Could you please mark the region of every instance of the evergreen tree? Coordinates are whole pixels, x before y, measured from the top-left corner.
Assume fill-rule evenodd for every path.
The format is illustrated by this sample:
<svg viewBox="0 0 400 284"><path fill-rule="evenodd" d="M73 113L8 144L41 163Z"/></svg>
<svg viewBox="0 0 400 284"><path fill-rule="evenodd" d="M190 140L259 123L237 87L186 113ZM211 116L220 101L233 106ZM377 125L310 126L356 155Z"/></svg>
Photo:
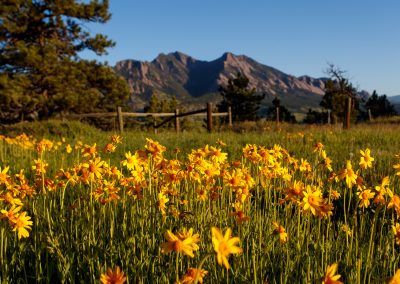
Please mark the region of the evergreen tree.
<svg viewBox="0 0 400 284"><path fill-rule="evenodd" d="M168 99L160 99L158 94L157 93L153 93L150 98L149 102L147 106L145 106L144 111L150 113L172 112L176 112L175 111L178 105L178 102L175 96L173 96Z"/></svg>
<svg viewBox="0 0 400 284"><path fill-rule="evenodd" d="M387 95L383 95L379 96L375 90L374 90L372 95L371 95L366 103L366 108L370 110L373 117L385 116L389 116L396 115L397 113L394 107L389 101L386 96Z"/></svg>
<svg viewBox="0 0 400 284"><path fill-rule="evenodd" d="M322 100L320 104L324 109L330 109L334 121L344 119L346 110L346 101L348 98L352 98L352 116L356 118L359 108L359 104L357 95L357 91L345 76L345 72L331 64L330 64L328 68L327 73L330 77L325 84L325 93Z"/></svg>
<svg viewBox="0 0 400 284"><path fill-rule="evenodd" d="M272 102L273 106L270 106L267 111L267 117L268 119L276 121L277 117L277 107L279 110L279 121L282 122L296 123L296 119L294 115L285 107L281 105L280 99L276 96Z"/></svg>
<svg viewBox="0 0 400 284"><path fill-rule="evenodd" d="M222 101L217 105L219 112L226 112L230 106L231 107L232 113L232 118L234 121L255 120L257 119L257 111L259 110L261 102L264 98L265 94L261 95L257 95L255 88L249 89L249 79L245 76L240 73L238 73L235 79L229 79L227 87L220 86L219 90L222 97Z"/></svg>
<svg viewBox="0 0 400 284"><path fill-rule="evenodd" d="M151 113L162 113L175 112L178 106L178 102L175 96L173 96L168 99L160 99L158 94L157 93L153 93L150 98L148 105L144 107L144 112ZM155 120L157 124L162 122L165 118L156 118ZM170 126L174 125L174 121L172 120L165 125L168 127L172 127Z"/></svg>
<svg viewBox="0 0 400 284"><path fill-rule="evenodd" d="M82 112L113 109L128 97L129 91L127 84L108 66L95 61L87 61L79 58L79 51L90 50L99 55L105 54L107 48L114 46L113 42L103 35L99 34L92 36L83 27L84 23L93 22L104 23L109 20L108 1L88 1L26 0L3 0L0 6L0 119L4 122L12 122L27 118L46 118L61 112Z"/></svg>
<svg viewBox="0 0 400 284"><path fill-rule="evenodd" d="M320 124L327 123L328 119L328 113L326 112L314 111L316 110L309 109L307 113L305 118L304 118L303 122L309 124Z"/></svg>

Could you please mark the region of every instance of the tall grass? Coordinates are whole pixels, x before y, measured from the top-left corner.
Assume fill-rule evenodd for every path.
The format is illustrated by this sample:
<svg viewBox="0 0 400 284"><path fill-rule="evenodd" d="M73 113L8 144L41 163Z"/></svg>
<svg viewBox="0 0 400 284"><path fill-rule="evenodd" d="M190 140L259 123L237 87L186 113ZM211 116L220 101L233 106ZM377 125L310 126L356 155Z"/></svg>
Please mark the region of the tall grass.
<svg viewBox="0 0 400 284"><path fill-rule="evenodd" d="M355 126L350 132L335 127L269 126L262 132L236 133L180 133L165 132L161 134L126 132L114 153L102 152L111 135L91 128L80 129L79 124L56 125L57 133L42 130L35 141L31 138L23 142L3 137L0 141L0 166L2 170L9 165L7 182L0 183L0 209L9 210L11 206L4 197L9 191L22 200L23 208L32 219L33 224L28 237L19 239L4 216L0 224L0 283L97 283L107 268L119 265L128 277L128 283L172 283L190 267L197 267L204 258L203 268L209 272L203 280L207 283L321 283L329 265L337 262L343 283L383 283L394 274L399 265L399 248L392 230L398 218L395 210L387 207L392 197L385 194L385 204L371 204L365 208L361 207L356 185L348 188L344 180L332 181L330 172L320 164L321 158L314 150L314 145L320 141L332 161L333 172L340 174L349 159L364 181L365 189L374 189L386 175L390 180L389 188L395 194L399 194L399 182L393 165L399 162L395 157L399 148L399 128L394 125L375 125L368 128ZM94 160L91 156L84 157L85 149L95 144L101 161L116 167L126 179L136 174L121 164L127 152L145 151L147 156L143 179L135 195L124 183L123 177L111 176L105 168L100 177L82 181L82 170L76 170L76 181L57 175L61 169L72 173L74 168ZM301 205L303 195L295 202L281 202L287 195L287 189L294 180L321 189L324 198L333 205L330 216L320 218L305 210ZM205 149L205 145L215 146L228 154L228 160L220 164L211 164L221 172L208 179L199 167L200 181L188 177L191 158L187 156L195 149ZM174 253L162 253L160 246L165 240L164 233L168 230L175 232L183 228L190 228L202 238L194 258ZM230 270L218 265L211 239L211 227L232 228L234 236L239 237L242 254L229 257ZM301 159L309 161L311 171L301 171L283 157L270 164L255 162L242 154L247 144L265 146L273 156L274 145L279 145L301 164ZM255 184L249 187L250 193L240 203L240 209L250 219L239 224L235 208L231 206L240 199L238 189L229 186L224 176L238 168L248 170ZM104 189L107 182L119 189L116 201L102 202L94 194L98 188ZM145 149L146 138L153 139L168 149L162 154L165 164L157 162L157 155ZM29 185L37 193L31 197L23 196L16 190L21 183L16 175L23 169ZM372 168L362 170L359 166L360 155L359 150L370 149L375 160ZM280 241L272 222L277 222L285 228L288 238L286 243ZM172 159L180 162L179 170L173 173L183 176L176 182L168 182L168 175L173 172ZM36 158L48 163L47 171L39 173L32 167ZM169 199L164 215L160 209L159 192L164 192ZM43 135L51 140L51 145L43 151L37 151ZM273 171L277 164L292 175L286 179L283 173ZM332 190L340 193L340 200L330 199ZM74 150L67 154L66 147L69 143ZM208 193L207 198L201 199L203 189ZM216 144L221 139L227 146ZM343 230L343 225L347 225L350 231Z"/></svg>

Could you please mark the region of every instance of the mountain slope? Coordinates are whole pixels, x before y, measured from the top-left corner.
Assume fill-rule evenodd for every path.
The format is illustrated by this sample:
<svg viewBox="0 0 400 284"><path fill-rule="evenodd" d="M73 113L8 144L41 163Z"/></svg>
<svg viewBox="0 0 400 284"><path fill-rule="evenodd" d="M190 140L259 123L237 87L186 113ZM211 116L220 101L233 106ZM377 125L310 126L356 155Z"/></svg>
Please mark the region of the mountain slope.
<svg viewBox="0 0 400 284"><path fill-rule="evenodd" d="M219 85L226 85L229 79L235 77L239 71L250 79L250 87L255 88L258 93L265 93L266 97L263 102L264 112L276 95L280 98L282 105L295 112L307 112L309 108L318 108L324 92L324 86L325 78L316 79L308 76L295 77L284 73L274 68L262 64L244 55L235 55L231 53L225 53L218 59L211 61L198 60L179 52L167 54L161 54L151 62L144 62L132 60L124 60L117 63L114 69L128 81L131 92L130 101L134 109L141 109L148 101L152 94L157 94L164 97L175 96L183 105L196 107L210 101L216 104L221 98L218 92Z"/></svg>

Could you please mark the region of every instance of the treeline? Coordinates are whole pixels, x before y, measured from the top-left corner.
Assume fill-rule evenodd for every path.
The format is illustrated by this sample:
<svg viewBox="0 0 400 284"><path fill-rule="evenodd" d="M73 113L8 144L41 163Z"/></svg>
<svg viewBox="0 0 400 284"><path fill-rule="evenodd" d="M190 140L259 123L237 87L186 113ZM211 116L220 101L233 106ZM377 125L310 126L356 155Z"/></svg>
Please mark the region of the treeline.
<svg viewBox="0 0 400 284"><path fill-rule="evenodd" d="M323 111L310 109L302 122L311 124L316 123L326 123L329 121L333 123L343 122L348 114L350 115L349 120L353 122L365 121L371 118L384 117L392 116L397 114L395 108L389 101L385 95L378 95L375 90L369 98L363 98L357 90L352 84L344 75L345 72L333 65L329 65L327 72L330 77L325 84L325 93L320 103ZM249 88L249 80L245 75L238 73L236 78L228 80L228 86L220 86L220 93L222 97L222 101L218 106L219 111L226 111L228 106L232 107L234 121L256 120L262 118L258 115L262 100L264 99L265 95L256 94L256 90ZM267 111L265 118L269 120L278 120L292 123L296 122L295 116L286 107L282 105L278 97L275 97ZM346 105L350 102L350 106Z"/></svg>

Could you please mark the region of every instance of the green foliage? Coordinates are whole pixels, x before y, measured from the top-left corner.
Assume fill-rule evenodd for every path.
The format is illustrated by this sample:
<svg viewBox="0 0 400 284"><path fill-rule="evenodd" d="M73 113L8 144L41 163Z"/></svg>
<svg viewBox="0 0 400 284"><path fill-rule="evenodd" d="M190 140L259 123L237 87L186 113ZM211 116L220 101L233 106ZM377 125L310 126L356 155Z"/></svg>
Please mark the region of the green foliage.
<svg viewBox="0 0 400 284"><path fill-rule="evenodd" d="M316 110L309 109L308 113L307 113L305 118L304 118L303 122L309 124L318 124L327 123L328 119L328 113L326 112L314 111Z"/></svg>
<svg viewBox="0 0 400 284"><path fill-rule="evenodd" d="M264 98L265 94L261 95L257 95L255 88L249 89L249 79L244 75L238 73L236 78L232 79L229 79L227 87L220 86L219 90L221 95L223 99L218 105L218 110L221 112L226 112L230 106L231 107L232 113L232 117L233 121L256 120L257 118L257 113L260 107L261 102Z"/></svg>
<svg viewBox="0 0 400 284"><path fill-rule="evenodd" d="M370 110L373 117L388 116L392 116L397 114L397 113L394 107L389 101L386 96L387 95L378 95L376 91L374 89L373 93L366 103L366 108Z"/></svg>
<svg viewBox="0 0 400 284"><path fill-rule="evenodd" d="M173 112L177 109L178 103L178 102L174 96L168 99L161 99L159 95L157 94L152 94L152 95L148 104L144 109L145 112L152 113Z"/></svg>
<svg viewBox="0 0 400 284"><path fill-rule="evenodd" d="M12 137L14 137L23 133L35 137L43 137L55 139L59 139L63 137L71 139L75 139L89 136L95 139L101 140L101 137L106 135L106 132L99 129L78 121L68 121L54 120L50 119L45 121L22 122L3 126L0 129L0 135L6 135Z"/></svg>
<svg viewBox="0 0 400 284"><path fill-rule="evenodd" d="M337 120L341 121L344 119L346 110L346 102L347 98L352 98L352 117L355 118L359 109L359 106L356 87L355 89L350 81L345 77L345 72L331 64L330 64L328 68L327 72L330 77L325 84L325 93L322 100L320 104L323 108L332 110L331 111L334 124Z"/></svg>
<svg viewBox="0 0 400 284"><path fill-rule="evenodd" d="M106 48L114 46L113 42L103 35L99 34L92 36L83 27L83 23L88 22L106 23L110 17L108 10L108 1L91 1L87 3L81 3L77 1L49 1L7 0L2 2L0 9L0 106L1 113L0 120L5 123L13 122L26 119L48 118L64 112L84 112L113 109L128 97L129 90L127 84L108 66L95 61L87 61L79 58L79 52L90 50L99 55L106 53Z"/></svg>
<svg viewBox="0 0 400 284"><path fill-rule="evenodd" d="M178 106L178 102L175 97L175 96L168 98L164 98L166 99L159 98L164 94L161 94L153 93L147 106L145 106L144 111L148 113L174 113ZM158 124L162 122L162 121L167 118L163 117L165 118L154 118L152 122ZM165 124L166 127L172 127L174 123L173 119Z"/></svg>
<svg viewBox="0 0 400 284"><path fill-rule="evenodd" d="M277 97L276 96L272 102L274 104L268 108L267 113L267 119L276 121L277 115L277 108L279 108L279 121L282 122L296 123L296 119L294 115L284 106L281 106L281 103L279 98Z"/></svg>

